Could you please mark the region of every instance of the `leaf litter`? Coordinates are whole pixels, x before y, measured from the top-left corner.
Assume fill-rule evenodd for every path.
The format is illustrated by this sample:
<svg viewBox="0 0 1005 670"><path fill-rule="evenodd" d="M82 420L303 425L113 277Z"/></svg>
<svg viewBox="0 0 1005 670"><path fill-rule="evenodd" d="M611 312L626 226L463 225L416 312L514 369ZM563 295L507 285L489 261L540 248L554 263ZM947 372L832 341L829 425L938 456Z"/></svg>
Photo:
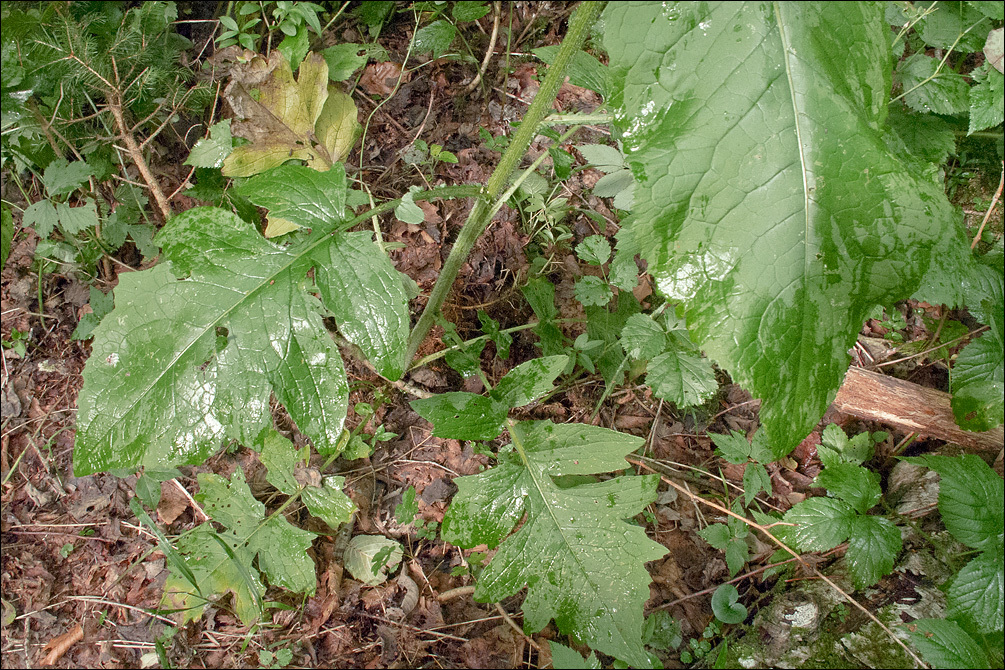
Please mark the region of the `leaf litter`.
<svg viewBox="0 0 1005 670"><path fill-rule="evenodd" d="M35 240L27 234L18 241L2 276L3 338L15 328L39 338L27 359L4 358L4 394L18 400L5 405L2 451L3 505L4 664L29 665L51 660L55 666L141 665L142 652L171 631L163 619L149 615L158 608L167 573L165 556L128 508L136 476L118 480L104 473L76 479L69 476L75 398L88 345L71 341L79 304L59 297L76 281L69 276L49 275L42 288L50 332L38 327L33 281L24 282ZM430 428L398 397L380 419L399 439L382 445L374 455L344 465L349 490L358 492L374 532L400 537L407 553L401 570L420 587L418 604L406 619L396 622L387 613L409 594L394 581L381 590L362 588L342 573L342 557L332 551L338 535L320 535L308 551L317 566L317 589L299 613L299 600L273 615L282 628L254 632L247 652L220 640L244 639L250 632L222 603L171 641L171 661L184 666L200 656L207 666L244 666L258 663L251 651L277 644L294 645L298 664L359 666L442 661L466 667L528 667L526 639L502 621L495 609L461 598L438 602L436 595L470 583L463 570L482 546L462 551L436 540L419 539L394 523L394 507L406 487L415 486L422 520L442 522L451 481L456 475L475 475L492 461L467 442L430 436ZM263 166L284 152L320 162L335 156L357 113L334 105L319 63L307 63L296 79L279 58L256 59L241 68L225 96L239 117L233 133L252 141L244 158ZM650 535L671 551L649 566L654 582L647 607L680 601L669 609L682 623L684 635L699 635L712 615L705 599L687 597L725 580L728 573L719 553L693 538L693 530L711 520L681 498L658 504ZM756 424L756 408L731 385L717 397L714 420L670 416L657 399L639 392L622 405L603 408L597 423L620 426L650 441L654 456L665 461L712 470L715 463L706 432L750 431ZM482 305L506 326L518 324L504 302L514 281L501 278L526 271L525 242L513 213L505 210L471 258L456 287L453 317L462 333L477 334L481 329L471 306ZM468 100L465 110L443 90L438 118L422 127L423 137L458 153L460 163L438 168L436 178L483 184L493 160L460 127L483 125L495 136L506 131L505 115L477 114L478 103ZM427 219L419 231L392 227L387 240L406 245L391 256L423 289L431 285L445 255L442 245L466 214L453 201ZM773 502L784 508L808 495L819 464L811 434L787 461L769 470L777 492ZM157 518L174 533L190 530L203 520L175 484L164 481ZM228 477L260 461L256 453L240 449L184 471L180 483L193 494L199 473ZM588 420L596 394L580 387L534 410L543 418L558 416ZM374 157L393 170L382 178L387 186L417 178L394 164L395 146L410 142L378 114L373 130L391 139ZM510 366L536 355L532 337L519 336L512 361L482 359L496 381ZM533 97L536 67L526 64L502 86L520 101ZM558 263L554 275L562 305L573 305L570 263ZM569 111L589 109L589 97L567 85L559 99ZM399 100L403 109L426 110L429 100L416 89ZM494 90L491 101L497 110L523 110L522 103ZM459 388L461 381L448 367L432 366L445 387ZM404 36L391 31L386 38L390 52L404 53ZM377 377L348 363L350 378L378 384ZM532 18L520 7L512 28L518 34ZM367 94L389 95L386 75L379 89L377 76ZM851 431L868 428L847 417L831 416ZM742 484L742 471L722 468L727 482ZM519 598L504 599L506 612L519 612ZM319 127L326 114L346 124ZM551 625L537 639L560 637ZM305 521L306 512L299 509L290 521ZM8 603L16 614L13 622L5 620ZM453 74L455 65L433 65ZM292 112L277 115L279 103ZM359 515L355 532L367 524ZM356 394L353 401L373 400Z"/></svg>

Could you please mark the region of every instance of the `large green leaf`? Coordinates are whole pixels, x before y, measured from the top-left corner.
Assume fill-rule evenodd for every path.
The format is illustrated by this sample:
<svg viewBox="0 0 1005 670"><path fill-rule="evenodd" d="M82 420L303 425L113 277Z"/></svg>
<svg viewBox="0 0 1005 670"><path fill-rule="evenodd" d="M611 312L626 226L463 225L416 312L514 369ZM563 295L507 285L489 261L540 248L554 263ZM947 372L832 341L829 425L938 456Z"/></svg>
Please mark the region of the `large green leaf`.
<svg viewBox="0 0 1005 670"><path fill-rule="evenodd" d="M952 212L938 184L913 175L886 147L883 135L890 87L890 35L879 6L871 3L618 3L606 6L604 42L609 54L615 119L636 184L632 214L619 235L619 253L642 254L662 294L685 305L687 322L697 343L763 402L760 415L772 443L791 449L814 427L841 384L849 361L847 351L872 307L909 297L929 263L932 245L939 240Z"/></svg>
<svg viewBox="0 0 1005 670"><path fill-rule="evenodd" d="M525 630L539 631L554 617L561 632L573 634L592 647L639 667L648 664L641 640L643 617L642 606L649 596L649 577L643 563L660 558L667 550L646 537L644 530L624 520L638 513L656 497L657 476L620 477L603 482L561 488L553 478L565 475L588 475L625 469L624 455L642 445L642 439L583 424L556 425L548 421L509 423L512 445L500 452L498 466L484 473L455 480L459 489L444 519L441 536L449 542L466 548L482 544L500 547L476 585L475 598L481 602L496 602L528 586L524 604ZM513 536L506 537L523 518L523 524Z"/></svg>
<svg viewBox="0 0 1005 670"><path fill-rule="evenodd" d="M160 468L183 463L200 463L219 447L225 437L253 443L270 423L269 400L273 391L321 453L335 452L347 409L348 387L340 356L321 320L325 309L304 287L311 254L321 247L348 244L341 236L322 236L291 251L272 244L233 214L214 208L196 208L172 219L158 235L165 262L147 271L123 274L115 294L115 308L96 329L92 353L84 369L84 386L80 395L74 467L78 475L115 467L146 466ZM328 302L336 289L322 284L322 297ZM408 319L403 305L397 305L396 319ZM367 304L359 305L360 312L371 311Z"/></svg>

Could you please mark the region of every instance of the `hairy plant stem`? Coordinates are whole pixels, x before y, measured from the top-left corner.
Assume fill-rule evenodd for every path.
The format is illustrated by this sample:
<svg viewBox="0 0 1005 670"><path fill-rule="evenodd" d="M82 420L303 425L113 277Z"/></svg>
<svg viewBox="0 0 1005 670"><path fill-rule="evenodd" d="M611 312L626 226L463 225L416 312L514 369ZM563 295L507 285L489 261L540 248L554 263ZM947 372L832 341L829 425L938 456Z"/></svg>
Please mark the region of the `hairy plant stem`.
<svg viewBox="0 0 1005 670"><path fill-rule="evenodd" d="M565 73L574 56L580 49L603 6L604 2L583 2L570 19L568 31L546 77L509 145L489 179L484 198L476 201L441 271L424 310L409 337L406 361L413 360L420 344L425 339L455 280L459 271L477 240L490 222L494 203L504 191L510 175L519 163L537 132L539 125L550 111L555 98L565 78Z"/></svg>

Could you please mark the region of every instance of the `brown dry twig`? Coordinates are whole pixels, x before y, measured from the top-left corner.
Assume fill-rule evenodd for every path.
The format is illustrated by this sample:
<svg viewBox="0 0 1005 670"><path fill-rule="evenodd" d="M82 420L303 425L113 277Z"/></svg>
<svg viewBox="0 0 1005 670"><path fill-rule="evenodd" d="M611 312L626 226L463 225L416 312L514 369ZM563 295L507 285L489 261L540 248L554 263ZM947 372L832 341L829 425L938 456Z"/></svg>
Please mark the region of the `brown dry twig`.
<svg viewBox="0 0 1005 670"><path fill-rule="evenodd" d="M977 232L974 237L970 249L974 249L981 237L987 223L1001 197L1005 183L1005 161L1003 161L1001 177L999 185L993 197L991 204L986 212Z"/></svg>

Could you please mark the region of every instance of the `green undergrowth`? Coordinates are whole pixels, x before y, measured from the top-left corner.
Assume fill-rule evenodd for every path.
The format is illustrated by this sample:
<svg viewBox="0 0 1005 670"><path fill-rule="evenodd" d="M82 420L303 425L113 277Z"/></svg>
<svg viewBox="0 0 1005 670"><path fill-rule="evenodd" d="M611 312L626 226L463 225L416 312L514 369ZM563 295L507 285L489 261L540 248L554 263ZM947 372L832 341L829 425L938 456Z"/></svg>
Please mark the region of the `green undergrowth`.
<svg viewBox="0 0 1005 670"><path fill-rule="evenodd" d="M410 401L438 437L469 441L495 465L463 478L439 528L415 521L413 488L397 522L462 548L489 547L493 558L471 566L477 602L494 603L523 591L524 632L534 635L552 622L565 640L619 666L658 667L670 655L690 663L725 663L730 632L751 616L731 584L711 597L717 620L701 641L684 643L672 616L643 612L650 595L646 565L667 553L640 521L659 494L660 476L630 470L645 439L593 425L516 418L588 375L604 382L594 415L617 388L642 383L676 415L705 412L727 375L762 401L757 432L711 435L719 457L743 470L743 492L718 499L737 516L706 526L699 535L724 554L731 577L745 568L753 535L770 526L778 540L797 552L840 548L855 588L873 587L897 565L905 520L886 507L876 446L886 436L825 427L817 454L823 468L813 485L825 490L777 516L760 502L773 493L769 469L814 430L842 382L862 323L873 317L901 331L893 306L911 299L966 311L982 328L949 327L937 355L949 363L953 410L962 428L985 431L1003 424L1005 312L1001 236L975 242L947 197L943 169L960 134L1001 144L1001 5L994 3L881 4L869 3L583 3L572 13L562 45L534 52L550 66L523 121L506 136L482 138L501 156L487 184L403 189L398 199L376 201L347 159L367 131L347 86L365 64L387 56L377 44L320 46L320 35L341 16L312 3L234 3L220 19L219 47L241 47L220 90L235 117L212 124L186 158L195 182L187 195L212 204L174 215L153 183L116 187L114 208L100 205L97 186L114 172L100 143L81 154L73 136L47 156L38 122L57 106L55 90L17 89L49 67L80 64L37 55L59 50L54 25L87 39L74 112L116 110L112 133L127 143L152 132L142 116L152 105L177 114L194 93L157 103L151 92L195 91L173 64L156 80L133 53L128 78L102 68L143 34L174 64L173 2L89 14L79 4L4 14L4 167L35 176L46 194L23 210L21 224L64 248L61 262L92 267L129 239L157 265L119 276L112 300L99 291L77 337L94 338L78 402L74 474L142 472L132 508L156 535L171 572L161 607L183 624L200 618L209 606L229 607L247 627L263 622L278 593L313 595L316 567L307 551L322 533L293 524L284 512L297 500L334 534L357 513L331 465L379 450L391 433L367 424L375 408L356 404L361 423L348 430L350 384L343 356L354 356L392 384L441 354L415 359L434 324L443 326L444 361L463 377L479 377L483 393L452 391ZM974 553L949 582L946 616L911 622L910 643L931 665L983 667L996 661L984 651L1002 630L1002 481L980 458L925 455L913 460L942 476L938 510L947 530ZM528 238L532 273L519 287L535 320L507 329L489 313L477 314L482 336L465 341L440 310L476 241L502 206L513 207ZM419 289L389 258L377 216L390 212L407 224L421 224L423 200L469 199L470 212L416 321L409 308ZM196 498L211 519L177 537L166 538L141 505L156 509L160 482L236 443L258 451L278 506L257 499L239 468L230 478L201 473ZM408 52L423 66L435 59L478 65L458 25L489 16L488 2L361 4L351 18L373 38L399 13L416 24ZM383 583L402 561L402 545L383 536L356 536L343 558L351 575L369 585ZM619 219L613 236L603 215L575 207L563 184L591 167L604 174L592 189ZM603 96L603 108L594 114L549 116L564 77ZM519 330L531 330L543 356L513 363L494 384L483 366L487 342L507 362ZM413 142L402 159L431 175L458 157L438 144ZM576 265L572 308L582 319L559 318L555 263ZM275 428L273 401L281 404L308 445L299 449ZM581 124L608 124L610 146L572 141ZM596 668L599 660L554 642L554 657ZM581 215L602 233L578 238L569 222ZM537 137L551 144L529 167L520 163ZM155 203L166 221L158 230L141 220ZM52 40L26 42L26 25L43 26ZM608 64L582 50L591 31ZM639 302L640 267L656 293ZM17 16L21 32L9 33L7 16ZM8 118L8 100L26 102Z"/></svg>

